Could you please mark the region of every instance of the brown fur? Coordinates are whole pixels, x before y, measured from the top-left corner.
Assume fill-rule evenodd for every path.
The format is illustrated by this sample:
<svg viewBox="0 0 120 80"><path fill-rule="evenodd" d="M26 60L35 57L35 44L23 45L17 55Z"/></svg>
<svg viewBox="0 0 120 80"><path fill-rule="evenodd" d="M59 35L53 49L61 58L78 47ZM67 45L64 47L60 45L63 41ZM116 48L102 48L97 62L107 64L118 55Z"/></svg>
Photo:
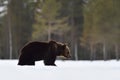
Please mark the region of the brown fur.
<svg viewBox="0 0 120 80"><path fill-rule="evenodd" d="M31 42L27 44L21 49L20 54L21 52L19 59L18 65L35 65L35 61L44 60L44 64L46 65L50 65L55 66L56 55L57 56L61 56L61 55L67 58L71 57L70 56L70 51L68 47L68 46L65 45L65 44L58 42L54 41L50 41L48 42Z"/></svg>

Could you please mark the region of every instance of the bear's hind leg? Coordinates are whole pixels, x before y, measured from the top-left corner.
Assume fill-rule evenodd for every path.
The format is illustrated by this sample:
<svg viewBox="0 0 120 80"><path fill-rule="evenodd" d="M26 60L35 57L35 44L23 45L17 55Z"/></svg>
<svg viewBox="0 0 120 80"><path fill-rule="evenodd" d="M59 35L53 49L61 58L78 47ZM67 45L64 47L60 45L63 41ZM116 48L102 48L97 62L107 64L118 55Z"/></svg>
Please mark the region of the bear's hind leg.
<svg viewBox="0 0 120 80"><path fill-rule="evenodd" d="M20 66L25 65L32 65L30 66L35 65L35 61L19 61L18 65L22 65Z"/></svg>

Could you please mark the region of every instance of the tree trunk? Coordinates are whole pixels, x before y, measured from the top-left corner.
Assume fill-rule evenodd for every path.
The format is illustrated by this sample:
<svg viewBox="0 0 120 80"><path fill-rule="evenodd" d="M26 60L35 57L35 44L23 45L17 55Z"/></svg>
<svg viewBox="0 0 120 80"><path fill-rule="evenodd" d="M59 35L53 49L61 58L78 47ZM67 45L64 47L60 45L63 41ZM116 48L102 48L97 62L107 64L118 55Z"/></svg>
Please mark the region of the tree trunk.
<svg viewBox="0 0 120 80"><path fill-rule="evenodd" d="M51 39L51 22L49 22L48 25L48 41L52 40Z"/></svg>
<svg viewBox="0 0 120 80"><path fill-rule="evenodd" d="M78 46L76 41L75 43L75 48L74 46L75 50L75 60L78 60Z"/></svg>
<svg viewBox="0 0 120 80"><path fill-rule="evenodd" d="M9 47L9 59L12 59L12 37L11 24L11 18L10 5L10 1L8 0L8 14L7 12L8 16L7 15L8 19L8 36L9 38L8 37Z"/></svg>
<svg viewBox="0 0 120 80"><path fill-rule="evenodd" d="M106 60L107 60L107 56L106 49L106 44L104 42L103 47L103 59Z"/></svg>
<svg viewBox="0 0 120 80"><path fill-rule="evenodd" d="M94 53L93 44L90 44L90 59L91 61L94 60Z"/></svg>
<svg viewBox="0 0 120 80"><path fill-rule="evenodd" d="M76 38L75 37L75 29L74 31L75 27L74 16L74 8L73 10L74 5L72 1L69 7L70 9L71 7L70 12L71 12L70 15L71 13L70 19L71 31L71 46L72 58L75 59L76 58L75 47Z"/></svg>
<svg viewBox="0 0 120 80"><path fill-rule="evenodd" d="M10 56L9 54L9 59L12 59L12 35L11 30L10 19L8 22L8 27L9 35L8 33L9 37L9 52Z"/></svg>
<svg viewBox="0 0 120 80"><path fill-rule="evenodd" d="M115 44L115 49L116 59L119 60L119 57L118 46L119 45Z"/></svg>

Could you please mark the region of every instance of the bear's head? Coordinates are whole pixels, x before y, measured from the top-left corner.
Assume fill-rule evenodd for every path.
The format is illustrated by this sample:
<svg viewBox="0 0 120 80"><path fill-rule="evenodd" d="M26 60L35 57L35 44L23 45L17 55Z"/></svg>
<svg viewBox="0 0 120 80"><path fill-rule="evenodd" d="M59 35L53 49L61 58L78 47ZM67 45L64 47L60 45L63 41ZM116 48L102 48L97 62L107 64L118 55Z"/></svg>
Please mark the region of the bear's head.
<svg viewBox="0 0 120 80"><path fill-rule="evenodd" d="M70 49L69 48L67 45L60 42L52 41L50 41L49 44L52 45L51 48L53 51L54 49L57 55L58 56L62 56L66 58L70 58L71 57L70 53Z"/></svg>
<svg viewBox="0 0 120 80"><path fill-rule="evenodd" d="M70 51L69 47L65 44L58 42L57 43L58 47L57 45L58 55L59 56L64 56L66 58L70 58L71 57L70 52Z"/></svg>
<svg viewBox="0 0 120 80"><path fill-rule="evenodd" d="M70 51L70 50L68 46L64 44L63 47L63 52L64 53L60 54L67 58L71 58Z"/></svg>

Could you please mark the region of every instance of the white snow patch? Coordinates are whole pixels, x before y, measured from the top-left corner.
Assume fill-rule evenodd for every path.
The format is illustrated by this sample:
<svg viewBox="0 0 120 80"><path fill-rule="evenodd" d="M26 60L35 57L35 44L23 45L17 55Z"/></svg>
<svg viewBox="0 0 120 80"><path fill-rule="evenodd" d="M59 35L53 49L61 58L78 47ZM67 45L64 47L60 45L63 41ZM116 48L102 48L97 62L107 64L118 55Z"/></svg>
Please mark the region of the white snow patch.
<svg viewBox="0 0 120 80"><path fill-rule="evenodd" d="M0 12L4 10L4 7L0 7Z"/></svg>
<svg viewBox="0 0 120 80"><path fill-rule="evenodd" d="M56 63L57 67L49 66L44 66L43 61L36 62L36 65L34 66L19 66L17 65L18 61L16 60L0 60L0 80L120 80L120 61L110 60L112 61L56 61Z"/></svg>

